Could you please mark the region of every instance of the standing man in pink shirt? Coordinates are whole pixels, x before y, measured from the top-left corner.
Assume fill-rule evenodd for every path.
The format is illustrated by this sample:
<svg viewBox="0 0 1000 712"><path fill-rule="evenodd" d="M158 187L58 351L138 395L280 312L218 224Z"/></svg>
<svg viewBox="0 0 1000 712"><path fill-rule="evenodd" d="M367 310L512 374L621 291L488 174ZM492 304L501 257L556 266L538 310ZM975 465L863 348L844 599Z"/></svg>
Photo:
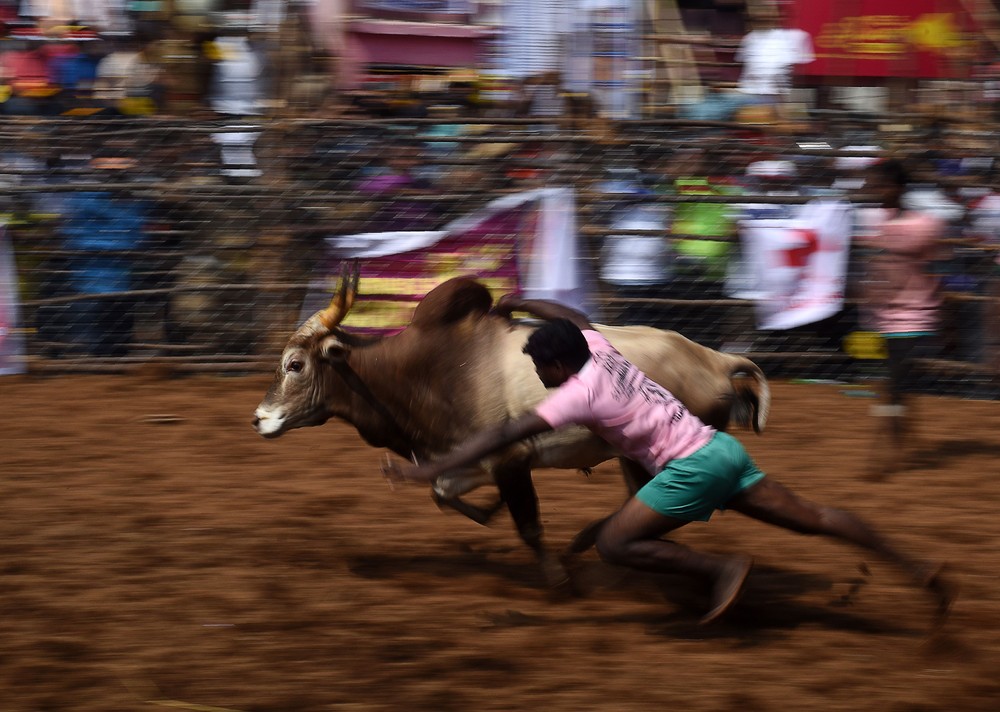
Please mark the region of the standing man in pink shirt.
<svg viewBox="0 0 1000 712"><path fill-rule="evenodd" d="M912 417L908 413L907 393L913 389L916 370L915 359L932 357L937 352L937 338L942 302L939 279L931 270L932 263L939 255L944 222L930 212L903 209L903 196L910 181L906 167L898 159L887 159L869 168L865 189L879 198L881 206L870 236L862 243L875 251L868 268L868 302L875 328L886 339L888 372L885 403L872 409L879 422L872 461L877 470L876 475L888 474L900 466Z"/></svg>
<svg viewBox="0 0 1000 712"><path fill-rule="evenodd" d="M650 473L651 479L618 512L583 529L569 549L576 554L596 543L599 554L607 562L660 573L686 573L707 580L711 586L710 608L700 621L708 624L724 615L739 597L752 564L749 556L722 556L698 552L662 537L692 521L707 521L716 509L733 509L753 518L802 533L827 535L868 549L899 565L936 596L940 612L946 611L952 595L941 575L941 567L905 555L861 519L850 513L803 500L759 470L738 440L701 422L675 397L628 361L578 312L557 303L509 295L501 299L495 310L506 316L522 310L548 322L531 334L523 350L532 359L541 382L553 390L533 411L480 432L438 460L417 466L384 465L383 472L391 481L429 483L448 470L469 465L513 443L570 424L586 426Z"/></svg>

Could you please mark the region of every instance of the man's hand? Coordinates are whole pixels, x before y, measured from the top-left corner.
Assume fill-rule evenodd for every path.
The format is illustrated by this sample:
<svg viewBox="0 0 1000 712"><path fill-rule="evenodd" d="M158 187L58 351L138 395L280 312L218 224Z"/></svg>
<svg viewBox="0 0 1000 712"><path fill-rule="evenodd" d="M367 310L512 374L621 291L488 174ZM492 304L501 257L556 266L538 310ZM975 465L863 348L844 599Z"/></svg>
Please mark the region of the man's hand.
<svg viewBox="0 0 1000 712"><path fill-rule="evenodd" d="M524 300L519 294L511 293L502 296L491 311L495 314L504 318L509 319L514 311L522 310Z"/></svg>
<svg viewBox="0 0 1000 712"><path fill-rule="evenodd" d="M491 312L503 318L509 319L512 312L517 311L526 313L535 318L550 321L558 319L565 319L570 321L582 330L594 328L583 313L554 301L539 299L526 299L521 295L513 293L503 295Z"/></svg>
<svg viewBox="0 0 1000 712"><path fill-rule="evenodd" d="M533 411L524 414L513 420L496 423L477 432L446 454L421 464L414 458L414 466L394 464L387 454L381 465L383 475L391 486L395 483L420 483L429 484L445 473L460 470L481 461L484 457L516 442L552 429L548 423Z"/></svg>
<svg viewBox="0 0 1000 712"><path fill-rule="evenodd" d="M394 461L386 454L381 464L381 472L391 488L397 483L416 484L427 484L436 478L437 474L434 468L430 466L414 465L402 465Z"/></svg>

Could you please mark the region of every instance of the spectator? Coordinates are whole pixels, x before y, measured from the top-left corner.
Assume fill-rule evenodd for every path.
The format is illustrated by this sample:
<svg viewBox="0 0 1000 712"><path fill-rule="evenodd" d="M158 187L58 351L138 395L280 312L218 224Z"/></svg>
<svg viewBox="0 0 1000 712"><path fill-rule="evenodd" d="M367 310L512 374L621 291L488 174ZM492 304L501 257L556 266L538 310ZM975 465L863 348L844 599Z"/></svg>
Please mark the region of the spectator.
<svg viewBox="0 0 1000 712"><path fill-rule="evenodd" d="M74 339L89 355L119 357L127 354L132 336L136 298L127 293L133 288L134 251L142 247L146 239L146 224L149 207L146 201L108 190L72 192L68 195L63 206L64 212L59 230L65 247L71 254L69 265L69 283L74 292L84 298L74 303L68 315L68 326ZM128 179L128 173L136 168L135 160L124 155L109 153L93 158L90 164L93 180L120 183Z"/></svg>
<svg viewBox="0 0 1000 712"><path fill-rule="evenodd" d="M415 195L430 189L431 184L424 174L424 156L419 145L403 143L387 149L384 165L373 174L360 181L357 188L358 192L375 200L376 207L369 219L367 229L371 231L424 230L436 227L438 217L432 202L416 199Z"/></svg>
<svg viewBox="0 0 1000 712"><path fill-rule="evenodd" d="M798 172L793 162L786 160L759 160L747 165L745 183L747 195L758 197L788 198L804 195L797 187ZM727 293L738 298L756 298L748 296L760 292L760 287L753 282L757 271L749 267L755 257L741 238L734 257L727 265ZM732 210L731 216L742 225L758 220L787 220L795 217L800 208L799 204L777 201L773 203L753 202L730 206ZM740 237L740 231L736 231L735 236Z"/></svg>
<svg viewBox="0 0 1000 712"><path fill-rule="evenodd" d="M597 189L607 197L601 201L601 210L608 215L608 226L612 232L605 237L602 248L600 267L600 279L611 287L616 298L632 300L662 297L670 276L671 249L666 234L669 223L669 206L663 203L655 203L653 191L644 185L644 175L634 166L635 158L631 151L617 151L606 154L605 178L597 183ZM658 311L649 307L636 309L634 304L624 302L609 315L612 323L621 324L635 323L656 324L658 319L652 313ZM650 230L645 234L618 233L614 230Z"/></svg>
<svg viewBox="0 0 1000 712"><path fill-rule="evenodd" d="M981 324L980 331L982 339L980 360L995 371L1000 372L1000 170L995 169L990 177L991 188L988 193L977 198L969 205L967 225L963 235L979 244L980 250L987 250L985 257L980 251L979 258L988 260L989 268L984 278L984 292L990 299L983 303L980 316Z"/></svg>
<svg viewBox="0 0 1000 712"><path fill-rule="evenodd" d="M134 37L113 40L112 49L97 65L93 91L96 99L117 113L124 115L146 115L155 113L162 108L165 92L162 72L155 43L143 42Z"/></svg>
<svg viewBox="0 0 1000 712"><path fill-rule="evenodd" d="M245 34L229 33L216 38L215 43L216 61L210 84L210 104L213 110L224 117L234 120L258 116L263 110L263 63ZM220 145L224 176L230 180L241 181L251 180L262 175L253 149L261 132L241 130L213 133L213 141Z"/></svg>
<svg viewBox="0 0 1000 712"><path fill-rule="evenodd" d="M377 168L374 174L361 181L358 187L359 192L375 195L380 195L398 192L407 189L424 189L430 186L418 176L418 168L422 162L422 154L420 146L404 143L389 148L382 168Z"/></svg>
<svg viewBox="0 0 1000 712"><path fill-rule="evenodd" d="M743 37L735 58L743 65L737 86L746 104L771 105L780 112L781 106L787 99L791 89L793 72L796 66L813 62L814 56L809 34L800 29L782 27L781 11L776 7L765 7L752 20L753 29Z"/></svg>
<svg viewBox="0 0 1000 712"><path fill-rule="evenodd" d="M732 206L719 202L699 202L701 196L736 195L740 190L726 179L710 174L706 150L700 146L687 146L661 158L655 170L659 175L651 176L656 193L674 196L692 196L695 200L678 202L673 207L668 229L672 237L670 278L660 296L678 300L722 298L722 286L730 251L729 241L735 232ZM663 328L675 329L691 339L708 346L719 347L719 333L713 308L696 305L671 305L650 323Z"/></svg>
<svg viewBox="0 0 1000 712"><path fill-rule="evenodd" d="M0 54L0 71L3 83L7 88L7 98L3 105L3 113L7 115L52 116L60 113L58 97L59 88L51 83L50 75L49 56L41 42L31 46L27 40L12 39L10 49Z"/></svg>
<svg viewBox="0 0 1000 712"><path fill-rule="evenodd" d="M724 275L729 253L728 239L736 232L732 207L724 203L694 201L676 204L671 231L675 237L679 274L693 280L716 280ZM741 192L726 179L709 174L709 163L704 147L679 148L673 155L666 180L660 183L660 192L678 196L712 196L735 195Z"/></svg>
<svg viewBox="0 0 1000 712"><path fill-rule="evenodd" d="M63 110L71 110L87 103L92 95L92 91L96 78L98 65L101 60L96 34L85 28L76 28L68 31L65 37L66 41L52 45L49 49L50 84L60 89L63 100Z"/></svg>
<svg viewBox="0 0 1000 712"><path fill-rule="evenodd" d="M516 117L553 119L563 116L565 107L560 85L562 80L559 72L553 71L524 78L518 86L514 101L514 113Z"/></svg>
<svg viewBox="0 0 1000 712"><path fill-rule="evenodd" d="M784 159L756 160L746 167L746 180L744 184L748 195L779 198L800 197L806 194L802 187L798 169L794 162ZM795 214L797 205L777 201L771 204L749 203L741 206L741 219L788 218Z"/></svg>
<svg viewBox="0 0 1000 712"><path fill-rule="evenodd" d="M210 86L210 101L212 109L217 113L232 117L257 116L261 111L263 98L263 70L264 64L251 44L249 37L243 34L230 33L219 36L214 42L215 64Z"/></svg>
<svg viewBox="0 0 1000 712"><path fill-rule="evenodd" d="M192 77L192 87L195 104L201 110L208 109L215 72L215 62L217 55L215 44L216 35L212 32L195 32L190 39L190 45L193 58Z"/></svg>
<svg viewBox="0 0 1000 712"><path fill-rule="evenodd" d="M882 149L876 145L849 145L841 148L842 154L853 153L870 155L838 155L833 162L833 168L835 172L835 178L830 187L837 194L848 194L860 190L864 185L867 172L879 159L877 155Z"/></svg>
<svg viewBox="0 0 1000 712"><path fill-rule="evenodd" d="M629 199L623 200L615 212L611 226L611 230L645 230L650 232L643 234L608 234L603 245L600 273L602 280L613 287L617 297L628 299L644 299L662 297L671 275L671 247L665 235L669 221L669 206L643 200L642 193L637 193ZM622 305L614 319L614 323L621 324L635 323L638 311L628 303ZM641 323L650 323L645 318Z"/></svg>

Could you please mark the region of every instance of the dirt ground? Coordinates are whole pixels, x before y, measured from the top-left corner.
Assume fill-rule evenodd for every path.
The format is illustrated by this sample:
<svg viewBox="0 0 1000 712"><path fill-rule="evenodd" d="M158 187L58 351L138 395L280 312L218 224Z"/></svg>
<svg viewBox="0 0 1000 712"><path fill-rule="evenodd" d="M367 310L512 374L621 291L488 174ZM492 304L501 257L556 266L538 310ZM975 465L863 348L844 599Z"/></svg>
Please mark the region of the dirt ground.
<svg viewBox="0 0 1000 712"><path fill-rule="evenodd" d="M729 513L683 529L677 539L708 551L752 553L756 560L745 597L728 621L710 628L695 625L706 599L689 579L626 572L601 563L592 551L579 560L577 597L553 596L504 512L490 528L438 510L422 488L388 489L378 472L379 451L365 445L350 427L336 422L265 442L250 427L251 413L267 387L267 377L210 377L78 376L0 379L5 431L0 459L0 711L69 711L161 710L302 712L317 710L686 710L872 710L900 712L1000 709L1000 480L1000 403L921 397L921 441L913 468L882 483L863 478L871 401L833 385L774 384L773 416L764 436L737 432L763 469L811 498L851 507L878 523L908 550L951 563L962 592L945 626L933 629L931 601L890 566L837 543L794 535ZM549 543L562 547L582 525L620 505L625 493L616 466L602 465L589 479L577 472L546 470L535 473Z"/></svg>

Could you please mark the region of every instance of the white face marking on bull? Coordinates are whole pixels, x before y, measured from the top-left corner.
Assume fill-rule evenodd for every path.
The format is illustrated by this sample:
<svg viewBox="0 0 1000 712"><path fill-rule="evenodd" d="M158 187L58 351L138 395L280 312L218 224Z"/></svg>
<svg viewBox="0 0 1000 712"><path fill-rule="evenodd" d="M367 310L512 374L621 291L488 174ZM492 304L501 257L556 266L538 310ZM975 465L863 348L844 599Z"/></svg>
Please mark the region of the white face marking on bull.
<svg viewBox="0 0 1000 712"><path fill-rule="evenodd" d="M322 397L322 381L321 366L315 349L308 349L306 345L297 344L286 347L269 391L254 413L253 426L260 436L271 438L277 437L292 429L322 424L327 418Z"/></svg>
<svg viewBox="0 0 1000 712"><path fill-rule="evenodd" d="M262 405L255 409L253 425L258 434L264 437L276 437L283 432L284 414L279 410L273 410L266 406Z"/></svg>

